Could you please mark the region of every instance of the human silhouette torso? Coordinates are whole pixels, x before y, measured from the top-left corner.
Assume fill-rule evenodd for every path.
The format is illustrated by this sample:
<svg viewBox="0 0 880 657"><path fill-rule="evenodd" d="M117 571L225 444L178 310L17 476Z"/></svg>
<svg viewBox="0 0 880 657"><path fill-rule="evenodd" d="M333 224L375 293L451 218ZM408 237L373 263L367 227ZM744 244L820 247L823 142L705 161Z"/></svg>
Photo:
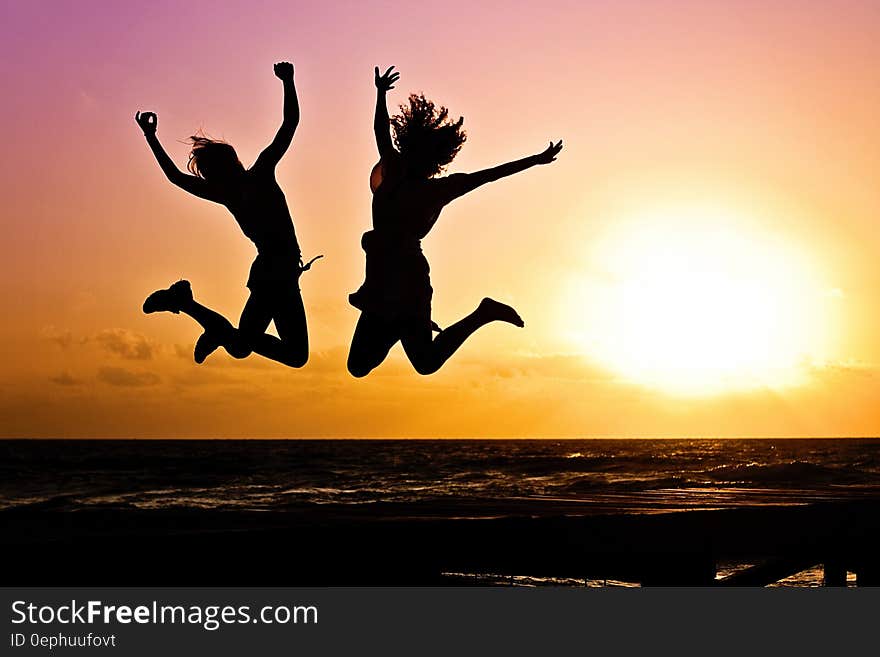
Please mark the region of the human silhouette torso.
<svg viewBox="0 0 880 657"><path fill-rule="evenodd" d="M433 290L430 284L430 267L422 251L421 243L436 223L444 205L434 192L437 181L429 179L419 180L405 177L399 162L394 159L383 159L374 167L370 181L373 193L372 206L372 230L363 234L361 244L366 254L366 273L364 283L359 290L350 296L350 302L357 308L383 316L388 319L415 318L426 320L430 318L430 307Z"/></svg>
<svg viewBox="0 0 880 657"><path fill-rule="evenodd" d="M420 240L425 238L438 219L443 206L432 194L435 181L430 179L419 180L406 177L400 169L400 164L391 159L378 162L371 176L373 229L389 237L396 236L402 239L406 238Z"/></svg>
<svg viewBox="0 0 880 657"><path fill-rule="evenodd" d="M224 190L221 200L222 204L231 212L243 232L255 245L260 255L269 257L291 258L296 265L301 255L291 215L284 193L278 184L272 171L266 171L258 167L253 167L243 173L238 181Z"/></svg>

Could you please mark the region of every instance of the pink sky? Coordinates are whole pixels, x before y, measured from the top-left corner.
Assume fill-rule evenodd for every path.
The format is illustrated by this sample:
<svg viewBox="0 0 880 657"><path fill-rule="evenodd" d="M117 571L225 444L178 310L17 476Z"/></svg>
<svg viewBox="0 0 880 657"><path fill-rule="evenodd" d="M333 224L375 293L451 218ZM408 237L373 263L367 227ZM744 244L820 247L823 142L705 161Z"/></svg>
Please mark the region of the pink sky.
<svg viewBox="0 0 880 657"><path fill-rule="evenodd" d="M782 435L877 434L880 297L877 172L880 168L880 9L876 2L624 2L297 3L293 2L6 2L0 10L0 72L4 93L3 224L0 291L9 314L0 332L6 353L0 369L0 435ZM803 389L680 402L621 382L596 363L587 346L568 343L562 325L573 321L569 282L592 274L586 246L617 219L610 210L622 199L688 194L761 207L772 215L773 231L809 248L829 287L842 290L841 335L826 367ZM558 163L492 186L450 208L424 246L431 260L438 320L447 325L487 293L514 303L527 321L526 332L488 328L430 381L416 377L398 356L370 381L354 382L344 371L345 351L357 314L345 301L363 277L360 235L369 225L368 173L376 157L372 140L373 66L395 64L403 74L391 104L418 90L464 116L470 139L451 170L465 171L534 153L554 137L567 145ZM185 196L162 178L131 118L137 109L157 111L162 142L182 167L187 152L182 140L199 128L231 141L247 163L270 138L280 119L281 90L271 65L282 58L294 62L303 115L293 148L279 169L305 255L327 255L303 283L315 357L302 373L224 358L201 369L182 357L197 336L195 326L180 317L144 317L138 308L145 294L185 275L203 300L235 318L247 294L243 286L254 251L223 209ZM132 344L149 344L149 359L106 348L108 330ZM441 403L457 409L437 417Z"/></svg>

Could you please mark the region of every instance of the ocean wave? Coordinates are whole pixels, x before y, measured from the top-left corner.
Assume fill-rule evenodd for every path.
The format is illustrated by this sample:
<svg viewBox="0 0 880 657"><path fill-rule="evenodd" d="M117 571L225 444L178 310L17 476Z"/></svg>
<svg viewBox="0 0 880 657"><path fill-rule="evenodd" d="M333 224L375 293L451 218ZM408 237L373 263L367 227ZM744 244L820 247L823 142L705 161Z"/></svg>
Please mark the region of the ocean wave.
<svg viewBox="0 0 880 657"><path fill-rule="evenodd" d="M768 464L755 463L721 466L705 472L707 477L717 483L740 484L756 484L765 485L769 483L781 484L813 484L839 484L843 485L864 484L880 484L880 476L876 472L861 470L849 467L818 464L799 460L789 462Z"/></svg>
<svg viewBox="0 0 880 657"><path fill-rule="evenodd" d="M602 495L645 497L654 492L700 490L703 498L735 489L773 490L792 498L810 499L852 493L855 488L880 488L880 441L449 441L0 441L0 507L69 510L100 507L153 509L176 507L268 510L306 504L396 502L430 505L439 499L479 500L549 496L596 499Z"/></svg>

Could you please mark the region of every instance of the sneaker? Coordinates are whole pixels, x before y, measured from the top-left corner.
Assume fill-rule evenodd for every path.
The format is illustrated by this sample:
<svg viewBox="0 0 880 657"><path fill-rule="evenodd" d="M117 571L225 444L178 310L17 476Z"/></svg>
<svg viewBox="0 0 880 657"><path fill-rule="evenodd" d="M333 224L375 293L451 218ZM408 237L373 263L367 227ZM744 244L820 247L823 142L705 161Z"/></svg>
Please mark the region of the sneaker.
<svg viewBox="0 0 880 657"><path fill-rule="evenodd" d="M143 305L143 312L148 314L163 311L178 313L186 302L192 301L193 297L190 282L181 279L166 289L157 291L148 296Z"/></svg>

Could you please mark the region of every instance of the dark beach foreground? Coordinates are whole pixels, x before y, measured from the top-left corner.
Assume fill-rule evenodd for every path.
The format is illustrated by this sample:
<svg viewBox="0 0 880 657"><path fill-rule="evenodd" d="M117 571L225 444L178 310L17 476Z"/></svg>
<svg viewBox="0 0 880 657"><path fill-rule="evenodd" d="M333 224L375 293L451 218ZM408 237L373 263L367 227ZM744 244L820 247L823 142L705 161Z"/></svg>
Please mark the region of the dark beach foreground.
<svg viewBox="0 0 880 657"><path fill-rule="evenodd" d="M880 440L469 441L132 441L0 441L0 547L9 557L6 582L24 585L386 585L614 582L651 585L767 584L812 569L798 584L845 583L848 577L862 585L877 583L876 554L880 553Z"/></svg>
<svg viewBox="0 0 880 657"><path fill-rule="evenodd" d="M67 512L9 509L0 513L3 530L2 548L7 557L6 585L193 586L475 585L488 581L478 575L492 575L494 583L525 576L559 581L614 580L644 585L766 585L818 564L824 567L827 584L845 585L848 572L855 573L859 585L880 585L880 500L870 500L653 514L583 515L574 503L505 500L489 504L451 506L420 515L411 505L377 504L355 509L345 506L266 512L171 510L128 511L102 510ZM716 577L724 564L753 564L722 580Z"/></svg>

